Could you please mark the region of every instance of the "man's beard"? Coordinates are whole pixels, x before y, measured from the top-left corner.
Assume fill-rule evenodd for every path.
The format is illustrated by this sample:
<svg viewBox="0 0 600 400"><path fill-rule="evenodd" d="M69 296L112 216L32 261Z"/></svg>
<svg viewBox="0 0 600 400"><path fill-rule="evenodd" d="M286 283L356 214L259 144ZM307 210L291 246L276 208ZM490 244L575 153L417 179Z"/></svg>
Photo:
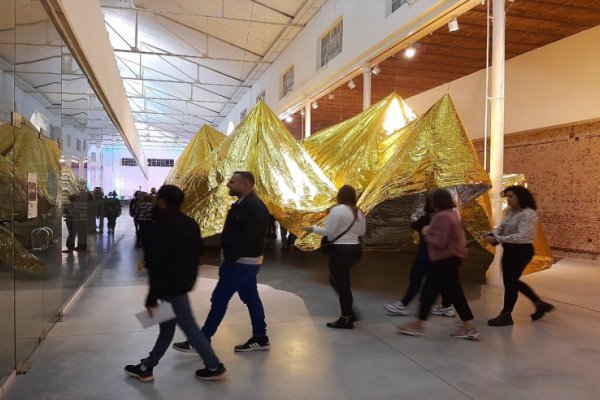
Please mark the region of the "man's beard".
<svg viewBox="0 0 600 400"><path fill-rule="evenodd" d="M237 192L232 189L229 190L229 194L230 196L239 197L237 198L241 197L241 193Z"/></svg>

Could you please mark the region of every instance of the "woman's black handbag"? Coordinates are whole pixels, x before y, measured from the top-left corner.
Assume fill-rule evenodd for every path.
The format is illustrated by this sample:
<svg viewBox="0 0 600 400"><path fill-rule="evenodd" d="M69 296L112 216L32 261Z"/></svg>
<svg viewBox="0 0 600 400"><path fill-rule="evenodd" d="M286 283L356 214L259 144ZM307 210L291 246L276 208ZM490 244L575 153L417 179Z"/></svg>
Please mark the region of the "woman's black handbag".
<svg viewBox="0 0 600 400"><path fill-rule="evenodd" d="M319 249L320 252L325 255L330 255L333 249L333 246L335 242L349 231L357 220L356 216L352 223L346 230L336 237L333 241L329 241L327 237L328 236L323 236L321 240L321 246Z"/></svg>

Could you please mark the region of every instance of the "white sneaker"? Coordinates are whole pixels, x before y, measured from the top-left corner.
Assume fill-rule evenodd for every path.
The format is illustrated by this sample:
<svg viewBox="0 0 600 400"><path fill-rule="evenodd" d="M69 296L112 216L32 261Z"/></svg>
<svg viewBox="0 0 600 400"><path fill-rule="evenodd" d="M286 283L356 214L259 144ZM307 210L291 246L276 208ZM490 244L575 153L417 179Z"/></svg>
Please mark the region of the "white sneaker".
<svg viewBox="0 0 600 400"><path fill-rule="evenodd" d="M443 305L440 305L433 307L430 311L431 314L436 316L455 317L455 312L452 306L448 307L443 307Z"/></svg>
<svg viewBox="0 0 600 400"><path fill-rule="evenodd" d="M405 316L408 315L408 311L406 306L400 301L396 301L395 303L384 304L383 307L387 312L393 315L401 315Z"/></svg>

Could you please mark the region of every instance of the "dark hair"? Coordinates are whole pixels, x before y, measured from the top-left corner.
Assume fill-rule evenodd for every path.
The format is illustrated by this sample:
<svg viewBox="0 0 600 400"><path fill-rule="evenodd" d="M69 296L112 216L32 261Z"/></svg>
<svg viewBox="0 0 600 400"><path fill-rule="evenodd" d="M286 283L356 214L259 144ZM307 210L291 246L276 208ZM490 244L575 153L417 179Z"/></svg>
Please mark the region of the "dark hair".
<svg viewBox="0 0 600 400"><path fill-rule="evenodd" d="M183 202L185 198L185 194L181 189L176 186L172 185L162 185L159 189L157 193L157 198L162 198L165 202L168 207L179 207Z"/></svg>
<svg viewBox="0 0 600 400"><path fill-rule="evenodd" d="M439 211L451 209L455 208L456 206L450 193L450 192L444 189L436 189L430 194L431 202L431 206L435 209Z"/></svg>
<svg viewBox="0 0 600 400"><path fill-rule="evenodd" d="M531 192L526 188L522 186L518 185L514 185L507 188L501 193L505 196L507 192L511 192L517 197L519 204L519 208L530 208L536 210L537 208L535 200Z"/></svg>
<svg viewBox="0 0 600 400"><path fill-rule="evenodd" d="M357 216L358 210L356 205L357 201L357 197L356 190L352 186L348 185L343 185L339 190L337 194L336 199L338 204L343 204L349 206L353 209L355 217Z"/></svg>
<svg viewBox="0 0 600 400"><path fill-rule="evenodd" d="M244 181L248 182L251 186L252 188L255 184L255 178L253 174L251 172L247 171L235 171L234 174L240 175L240 176Z"/></svg>
<svg viewBox="0 0 600 400"><path fill-rule="evenodd" d="M430 195L429 195L425 197L425 201L424 203L423 210L425 213L426 214L430 214L434 212L435 211L432 205L432 200Z"/></svg>

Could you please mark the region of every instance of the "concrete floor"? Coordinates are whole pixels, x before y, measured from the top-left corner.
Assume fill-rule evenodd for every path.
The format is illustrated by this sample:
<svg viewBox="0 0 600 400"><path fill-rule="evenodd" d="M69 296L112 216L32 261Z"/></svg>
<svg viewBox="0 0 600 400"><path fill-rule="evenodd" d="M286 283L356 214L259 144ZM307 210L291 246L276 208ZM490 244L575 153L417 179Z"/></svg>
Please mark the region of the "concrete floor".
<svg viewBox="0 0 600 400"><path fill-rule="evenodd" d="M367 253L353 274L356 302L365 317L351 332L326 328L324 323L338 316L337 301L327 283L326 259L318 254L271 250L259 276L260 290L266 310L271 351L235 354L232 346L244 342L251 334L246 308L234 297L222 326L213 339L215 350L230 372L227 380L216 382L198 382L192 374L203 365L196 356L169 350L155 372L156 381L146 384L126 376L122 371L124 364L135 363L149 351L157 335L157 328L142 330L133 314L142 310L146 291L146 277L135 268L142 254L133 247L133 237L125 226L119 230L90 285L62 323L58 323L31 360L33 367L27 374L18 376L6 395L5 400L136 399L436 399L600 399L598 367L600 363L600 305L595 296L600 283L600 263L562 258L551 270L524 277L543 297L556 305L557 310L535 324L528 319L533 307L521 298L514 313L515 327L491 328L484 325L487 319L497 314L502 302L502 288L478 285L476 277L467 279L466 290L481 333L480 342L452 339L447 336L457 324L457 319L436 317L430 320L426 337L415 338L398 335L392 324L411 318L387 316L380 304L397 299L406 286L406 277L413 255L393 253ZM216 255L205 257L200 279L191 296L198 322L202 323L208 310L210 294L216 282ZM479 270L483 262L481 258L471 257L464 269ZM184 339L179 330L176 339Z"/></svg>

